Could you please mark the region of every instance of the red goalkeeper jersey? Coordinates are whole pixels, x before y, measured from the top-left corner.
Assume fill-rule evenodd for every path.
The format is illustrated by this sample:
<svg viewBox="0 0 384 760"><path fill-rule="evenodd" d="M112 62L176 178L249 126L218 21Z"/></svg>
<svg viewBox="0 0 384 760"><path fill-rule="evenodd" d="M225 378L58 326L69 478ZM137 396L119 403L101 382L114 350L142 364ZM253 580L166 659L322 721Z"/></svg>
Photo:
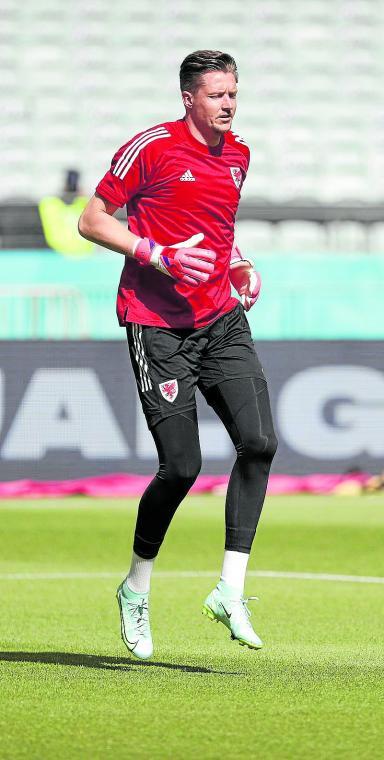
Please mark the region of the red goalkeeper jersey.
<svg viewBox="0 0 384 760"><path fill-rule="evenodd" d="M241 190L249 164L249 150L241 138L231 132L226 133L218 147L206 146L193 137L185 122L181 119L156 126L138 134L118 150L113 158L110 169L95 189L97 193L116 206L126 205L129 230L141 237L148 237L163 245L173 245L201 232L205 236L198 247L210 249L216 252L215 269L209 280L195 288L172 279L150 266L144 267L127 255L122 273L117 298L117 313L121 325L133 322L145 325L180 328L201 328L234 308L238 301L231 296L229 277L229 263L234 235L234 226Z"/></svg>

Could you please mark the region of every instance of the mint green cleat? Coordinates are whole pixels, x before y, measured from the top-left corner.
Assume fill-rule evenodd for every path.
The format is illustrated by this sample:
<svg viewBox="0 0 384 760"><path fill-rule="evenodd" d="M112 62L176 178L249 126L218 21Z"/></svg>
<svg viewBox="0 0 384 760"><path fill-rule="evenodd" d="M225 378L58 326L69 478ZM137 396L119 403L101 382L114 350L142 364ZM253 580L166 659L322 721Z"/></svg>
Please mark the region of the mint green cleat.
<svg viewBox="0 0 384 760"><path fill-rule="evenodd" d="M116 595L120 610L121 628L121 636L126 646L133 655L141 659L147 659L151 657L153 653L153 646L149 622L148 593L139 594L130 590L124 582L118 587Z"/></svg>
<svg viewBox="0 0 384 760"><path fill-rule="evenodd" d="M257 597L250 597L247 599L232 593L223 593L217 586L208 596L205 601L203 606L202 613L207 616L210 620L223 623L230 631L232 640L237 640L241 646L247 646L252 649L259 649L263 647L263 643L255 632L249 619L251 615L246 603L251 600L257 599Z"/></svg>

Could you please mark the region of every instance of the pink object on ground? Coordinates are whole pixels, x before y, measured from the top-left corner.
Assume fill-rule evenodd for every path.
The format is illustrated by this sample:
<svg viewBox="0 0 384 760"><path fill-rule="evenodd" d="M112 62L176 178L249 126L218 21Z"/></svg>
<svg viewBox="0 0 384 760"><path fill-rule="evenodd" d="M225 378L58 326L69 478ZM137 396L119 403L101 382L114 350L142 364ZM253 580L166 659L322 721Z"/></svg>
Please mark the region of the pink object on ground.
<svg viewBox="0 0 384 760"><path fill-rule="evenodd" d="M79 495L108 498L131 497L139 497L143 492L152 478L150 475L120 474L108 475L61 481L42 481L24 480L4 482L0 483L0 498L4 499L21 498L55 498ZM350 474L314 474L303 476L298 476L274 474L269 478L268 493L274 495L280 494L311 493L316 494L331 493L343 483L354 483L362 486L371 476L366 473L352 473ZM211 493L221 494L225 492L228 481L228 475L200 475L191 490L194 494Z"/></svg>
<svg viewBox="0 0 384 760"><path fill-rule="evenodd" d="M332 493L340 485L344 483L354 483L358 485L364 485L371 476L367 473L330 474L318 473L302 476L282 475L275 474L271 476L268 486L268 494L306 493L319 494Z"/></svg>

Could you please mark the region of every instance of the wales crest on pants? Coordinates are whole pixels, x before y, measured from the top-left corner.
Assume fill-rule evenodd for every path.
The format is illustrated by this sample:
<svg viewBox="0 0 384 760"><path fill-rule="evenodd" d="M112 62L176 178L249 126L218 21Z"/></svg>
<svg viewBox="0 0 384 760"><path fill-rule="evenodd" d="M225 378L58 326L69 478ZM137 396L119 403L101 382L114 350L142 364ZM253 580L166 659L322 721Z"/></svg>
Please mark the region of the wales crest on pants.
<svg viewBox="0 0 384 760"><path fill-rule="evenodd" d="M178 383L177 379L168 380L163 382L159 384L160 391L164 399L171 403L175 400L178 394Z"/></svg>

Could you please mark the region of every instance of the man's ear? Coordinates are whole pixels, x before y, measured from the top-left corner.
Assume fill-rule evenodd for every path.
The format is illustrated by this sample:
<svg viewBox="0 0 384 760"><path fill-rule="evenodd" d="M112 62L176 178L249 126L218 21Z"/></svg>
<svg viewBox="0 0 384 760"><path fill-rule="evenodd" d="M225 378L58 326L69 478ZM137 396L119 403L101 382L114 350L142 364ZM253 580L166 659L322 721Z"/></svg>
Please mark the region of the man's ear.
<svg viewBox="0 0 384 760"><path fill-rule="evenodd" d="M193 95L191 92L187 91L183 91L182 94L182 98L185 108L188 109L192 108L193 102Z"/></svg>

